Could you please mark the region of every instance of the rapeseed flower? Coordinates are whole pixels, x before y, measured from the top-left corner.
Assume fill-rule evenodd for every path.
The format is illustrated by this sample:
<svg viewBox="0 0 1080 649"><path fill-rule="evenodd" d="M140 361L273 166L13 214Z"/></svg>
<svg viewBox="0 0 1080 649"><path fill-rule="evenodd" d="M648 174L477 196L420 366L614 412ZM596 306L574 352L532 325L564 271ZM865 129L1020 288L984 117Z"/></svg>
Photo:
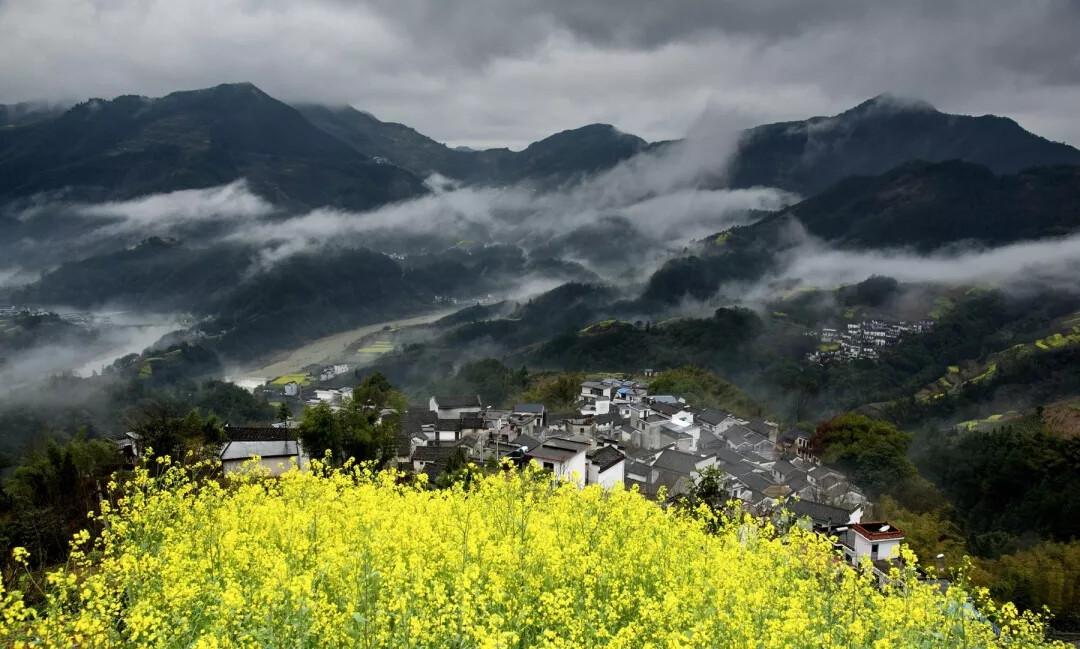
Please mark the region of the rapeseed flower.
<svg viewBox="0 0 1080 649"><path fill-rule="evenodd" d="M164 461L148 470L139 468L115 501L104 503L96 517L103 530L96 540L77 533L69 566L50 574L41 607L31 609L20 591L0 591L0 639L15 646L160 647L614 647L1045 647L1041 621L1010 606L975 608L979 597L955 586L945 592L898 572L887 589L838 561L829 541L796 526L783 534L742 515L715 520L660 506L633 491L553 483L537 470L507 471L439 491L404 482L401 475L355 466L335 470L316 464L311 471L290 471L277 480L252 473L223 482L202 477L207 471Z"/></svg>

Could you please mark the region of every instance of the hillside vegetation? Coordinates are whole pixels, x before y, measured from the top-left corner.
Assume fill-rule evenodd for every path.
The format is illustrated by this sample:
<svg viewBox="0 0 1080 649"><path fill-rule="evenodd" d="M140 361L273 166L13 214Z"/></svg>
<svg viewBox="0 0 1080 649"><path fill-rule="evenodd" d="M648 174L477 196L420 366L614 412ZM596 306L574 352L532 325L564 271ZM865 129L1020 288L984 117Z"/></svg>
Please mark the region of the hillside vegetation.
<svg viewBox="0 0 1080 649"><path fill-rule="evenodd" d="M123 497L103 506L101 538L91 545L88 532L76 534L70 567L53 573L40 613L29 610L18 591L3 593L3 640L49 646L144 646L588 647L703 646L734 647L935 647L1044 646L1038 621L1017 617L1010 607L976 613L963 589L941 590L897 573L894 586L880 591L869 578L837 561L828 541L797 528L780 535L747 519L723 520L714 535L705 521L662 508L629 491L552 485L540 472L498 474L440 491L400 484L393 473L375 474L359 469L289 473L277 481L252 476L230 483L192 480L190 470L171 466L164 457L156 477L139 468ZM1002 625L997 636L990 620Z"/></svg>

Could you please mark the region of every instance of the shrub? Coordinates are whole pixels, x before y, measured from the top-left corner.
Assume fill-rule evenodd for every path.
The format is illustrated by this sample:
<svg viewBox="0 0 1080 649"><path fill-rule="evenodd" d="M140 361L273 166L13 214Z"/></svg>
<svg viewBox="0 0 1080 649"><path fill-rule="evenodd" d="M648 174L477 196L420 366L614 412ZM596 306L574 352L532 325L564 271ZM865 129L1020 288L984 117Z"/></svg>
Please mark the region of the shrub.
<svg viewBox="0 0 1080 649"><path fill-rule="evenodd" d="M77 534L69 567L50 574L40 610L31 613L16 590L3 594L3 641L51 646L508 647L817 647L927 647L1042 646L1039 621L1006 608L992 615L1003 628L999 637L959 587L946 593L897 573L904 586L878 590L867 570L860 574L838 561L827 540L797 528L781 536L747 518L722 521L714 535L705 531L708 521L663 508L632 491L554 485L536 469L502 472L442 491L401 484L400 476L352 467L334 471L317 466L313 472L289 472L279 480L251 476L235 481L193 480L186 469L171 466L157 477L138 469L123 498L103 510L104 533L94 543Z"/></svg>

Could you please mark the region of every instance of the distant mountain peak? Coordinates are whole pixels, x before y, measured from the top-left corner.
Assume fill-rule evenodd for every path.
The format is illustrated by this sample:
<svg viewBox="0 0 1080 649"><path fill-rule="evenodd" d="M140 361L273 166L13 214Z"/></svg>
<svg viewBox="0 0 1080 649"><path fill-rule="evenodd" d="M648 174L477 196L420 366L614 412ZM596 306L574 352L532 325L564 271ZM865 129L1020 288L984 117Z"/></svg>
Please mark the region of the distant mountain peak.
<svg viewBox="0 0 1080 649"><path fill-rule="evenodd" d="M920 112L939 113L935 106L924 100L916 98L906 97L886 92L875 96L841 113L837 117L848 115L865 115L875 113L904 112Z"/></svg>

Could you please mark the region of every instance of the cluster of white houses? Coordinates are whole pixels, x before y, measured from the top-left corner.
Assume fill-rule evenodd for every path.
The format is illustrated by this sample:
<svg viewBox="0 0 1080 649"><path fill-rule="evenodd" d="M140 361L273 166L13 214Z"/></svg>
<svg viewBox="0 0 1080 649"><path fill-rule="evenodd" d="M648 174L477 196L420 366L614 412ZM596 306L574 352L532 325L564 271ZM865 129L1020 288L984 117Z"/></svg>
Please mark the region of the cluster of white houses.
<svg viewBox="0 0 1080 649"><path fill-rule="evenodd" d="M793 501L819 524L848 523L867 503L866 497L839 472L821 465L810 451L810 433L796 429L782 431L774 422L742 418L723 410L696 408L675 395L650 394L645 384L614 378L583 382L578 411L551 414L540 404L519 404L504 410L484 406L478 395L432 396L427 406L409 408L398 443L398 462L408 470L438 474L455 453L477 463L508 457L533 460L556 475L576 481L579 485L624 483L653 498L664 492L669 498L685 494L707 469L713 468L723 475L728 494L761 511L784 501Z"/></svg>
<svg viewBox="0 0 1080 649"><path fill-rule="evenodd" d="M807 356L809 361L818 363L878 358L880 349L897 344L907 335L925 333L934 326L934 320L902 321L890 321L875 319L849 323L839 328L823 327L820 332L810 331L807 335L818 336L820 343L819 348Z"/></svg>
<svg viewBox="0 0 1080 649"><path fill-rule="evenodd" d="M435 477L446 471L453 458L478 463L507 459L517 463L534 462L558 479L610 489L622 484L653 498L685 495L707 470L714 469L728 497L742 501L750 512L770 516L782 506L837 539L837 548L854 564L867 557L883 579L905 535L889 523L861 521L868 499L839 472L821 465L811 452L809 433L796 429L782 431L774 422L737 416L723 410L693 407L675 395L650 394L645 384L612 378L582 383L578 410L566 413L550 413L542 404L524 403L504 410L485 406L478 395L435 395L426 405L410 407L405 414L397 446L398 468ZM262 468L277 476L295 464L305 468L309 459L292 428L282 424L265 428L226 427L227 440L219 454L226 474L258 456ZM135 445L131 438L121 444Z"/></svg>

